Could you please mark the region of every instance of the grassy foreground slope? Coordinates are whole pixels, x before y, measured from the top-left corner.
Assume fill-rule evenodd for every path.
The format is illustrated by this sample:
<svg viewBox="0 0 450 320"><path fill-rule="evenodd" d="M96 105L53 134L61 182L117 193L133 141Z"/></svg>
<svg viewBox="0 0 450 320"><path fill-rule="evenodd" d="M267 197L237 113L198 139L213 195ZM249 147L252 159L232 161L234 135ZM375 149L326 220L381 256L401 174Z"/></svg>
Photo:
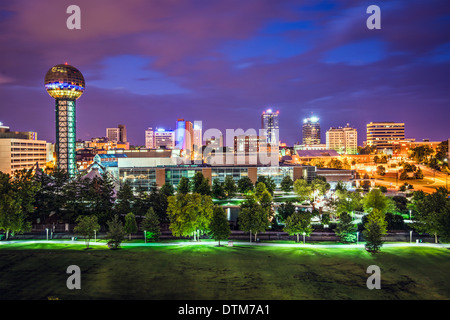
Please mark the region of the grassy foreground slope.
<svg viewBox="0 0 450 320"><path fill-rule="evenodd" d="M450 249L417 247L383 248L381 253L373 256L361 249L326 249L243 246L225 247L199 246L143 247L128 247L113 251L98 246L85 251L81 245L43 245L36 245L31 249L25 245L12 245L0 248L0 299L45 299L55 297L65 300L72 299L177 299L181 300L204 299L240 299L282 300L295 299L450 299ZM81 270L81 290L67 290L66 282L69 276L66 272L69 265L78 265ZM381 290L368 290L365 281L370 275L366 271L369 265L378 265L381 270Z"/></svg>

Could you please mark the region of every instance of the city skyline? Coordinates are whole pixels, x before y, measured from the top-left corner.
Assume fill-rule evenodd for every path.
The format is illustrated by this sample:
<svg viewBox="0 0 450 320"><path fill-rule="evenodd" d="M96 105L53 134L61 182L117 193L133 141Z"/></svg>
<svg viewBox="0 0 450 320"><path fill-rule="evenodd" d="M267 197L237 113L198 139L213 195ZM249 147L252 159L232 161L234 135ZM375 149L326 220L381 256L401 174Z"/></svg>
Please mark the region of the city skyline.
<svg viewBox="0 0 450 320"><path fill-rule="evenodd" d="M67 62L80 70L85 76L87 84L85 94L77 103L77 138L83 140L103 136L106 129L122 123L127 126L128 139L132 145L144 145L144 132L149 127L173 128L177 118L195 119L203 122L203 130L216 127L223 132L227 129L260 129L260 112L270 108L280 111L280 141L289 145L301 142L302 120L312 113L321 119L322 129L349 124L360 132L358 144L365 140L365 131L367 123L388 121L405 123L405 138L444 140L448 138L447 127L449 94L450 49L448 35L450 24L445 1L415 2L390 1L381 3L382 30L369 30L366 26L368 1L337 1L333 2L287 1L276 3L269 1L228 2L214 1L201 5L188 1L170 5L153 2L136 1L132 4L114 4L104 1L95 2L79 1L82 19L80 31L66 29L67 3L49 1L38 4L28 1L0 4L0 57L4 63L0 69L1 121L15 130L38 132L40 139L55 142L54 125L54 109L42 87L45 72L54 65ZM320 136L325 142L325 129Z"/></svg>

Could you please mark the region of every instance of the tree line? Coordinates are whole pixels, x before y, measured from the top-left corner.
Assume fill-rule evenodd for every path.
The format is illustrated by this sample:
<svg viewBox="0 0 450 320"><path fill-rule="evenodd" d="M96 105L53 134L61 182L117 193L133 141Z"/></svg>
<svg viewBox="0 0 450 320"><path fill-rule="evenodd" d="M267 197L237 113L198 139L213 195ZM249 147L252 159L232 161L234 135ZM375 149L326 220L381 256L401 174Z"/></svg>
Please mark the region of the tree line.
<svg viewBox="0 0 450 320"><path fill-rule="evenodd" d="M442 188L429 195L419 191L414 192L412 200L408 203L386 196L378 189L374 189L364 195L346 190L342 183L338 183L332 195L324 198L326 211L320 211L313 207L312 211L299 209L293 202L308 202L313 204L317 198L328 194L330 186L324 178L318 177L310 182L300 178L294 182L289 176L284 177L280 187L287 194L293 191L295 198L291 201L285 200L275 209L273 195L275 184L272 178L260 176L254 185L248 177L241 178L236 184L230 175L222 183L216 178L212 185L199 171L190 179L182 176L176 189L169 183L159 188L154 184L149 191L140 188L133 190L128 182L123 183L116 194L114 180L107 174L90 179L85 176L78 176L71 180L65 172L56 170L48 174L35 174L31 171L23 170L12 176L0 172L0 229L5 231L6 238L17 233L30 231L32 221L56 217L59 221L77 224L75 232L84 236L89 241L94 232L107 231L111 248L117 247L126 235L130 236L138 231L137 217L148 241L158 241L161 233L161 225L166 224L174 236L200 238L203 234L218 241L228 239L231 230L223 207L214 204L213 199L227 199L239 193L243 196L237 222L240 230L248 232L256 241L258 234L272 228L282 230L297 237L298 242L300 235L310 235L312 231L311 219L318 214L322 224L328 224L331 219L338 221L335 231L343 242L355 242L357 226L352 222L354 211L363 211L368 214L364 219L364 234L367 249L372 252L378 252L382 244L382 238L393 221L392 214L400 205L414 212L413 227L417 232L431 234L447 242L450 238L450 205L447 190Z"/></svg>

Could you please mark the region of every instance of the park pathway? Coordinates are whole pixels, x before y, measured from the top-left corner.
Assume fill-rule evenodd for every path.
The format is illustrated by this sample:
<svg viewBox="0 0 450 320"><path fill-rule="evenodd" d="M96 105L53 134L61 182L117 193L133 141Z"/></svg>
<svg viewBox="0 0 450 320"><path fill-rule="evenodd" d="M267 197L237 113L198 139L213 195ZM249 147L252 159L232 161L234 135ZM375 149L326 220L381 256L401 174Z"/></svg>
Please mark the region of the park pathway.
<svg viewBox="0 0 450 320"><path fill-rule="evenodd" d="M358 248L363 249L365 248L364 244L312 244L290 243L279 243L257 242L248 242L232 241L232 246L247 246L251 245L254 246L287 247L310 248L316 249L327 248L342 248L346 249L353 248ZM193 246L197 245L212 246L217 246L219 242L213 241L179 241L175 242L142 243L122 243L121 247L141 247L145 246L149 247L172 246ZM0 241L0 246L11 244L46 244L44 243L53 244L74 244L85 245L84 240L71 241L67 240L15 240L11 241ZM412 242L414 243L387 243L383 244L383 247L427 247L446 248L450 248L450 244L418 243ZM88 246L106 246L106 242L99 242L91 241ZM228 246L228 241L223 241L220 243L224 246Z"/></svg>

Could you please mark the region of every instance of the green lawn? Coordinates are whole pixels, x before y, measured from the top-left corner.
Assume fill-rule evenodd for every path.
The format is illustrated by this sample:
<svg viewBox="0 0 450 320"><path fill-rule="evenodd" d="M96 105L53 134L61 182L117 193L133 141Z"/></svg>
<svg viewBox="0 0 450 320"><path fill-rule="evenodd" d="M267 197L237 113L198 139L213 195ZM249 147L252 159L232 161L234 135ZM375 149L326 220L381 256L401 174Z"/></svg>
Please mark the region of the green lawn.
<svg viewBox="0 0 450 320"><path fill-rule="evenodd" d="M220 247L210 246L128 247L113 251L98 245L86 251L82 245L44 244L27 245L23 243L0 247L0 299L45 299L55 297L65 300L72 299L205 299L265 299L269 300L308 299L450 299L450 250L424 247L383 248L380 254L372 256L362 249L337 249L268 247L248 246ZM381 269L381 290L368 290L365 282L369 276L366 272L368 265L378 265ZM75 264L81 268L81 290L68 290L65 282L69 276L66 272L68 266Z"/></svg>

